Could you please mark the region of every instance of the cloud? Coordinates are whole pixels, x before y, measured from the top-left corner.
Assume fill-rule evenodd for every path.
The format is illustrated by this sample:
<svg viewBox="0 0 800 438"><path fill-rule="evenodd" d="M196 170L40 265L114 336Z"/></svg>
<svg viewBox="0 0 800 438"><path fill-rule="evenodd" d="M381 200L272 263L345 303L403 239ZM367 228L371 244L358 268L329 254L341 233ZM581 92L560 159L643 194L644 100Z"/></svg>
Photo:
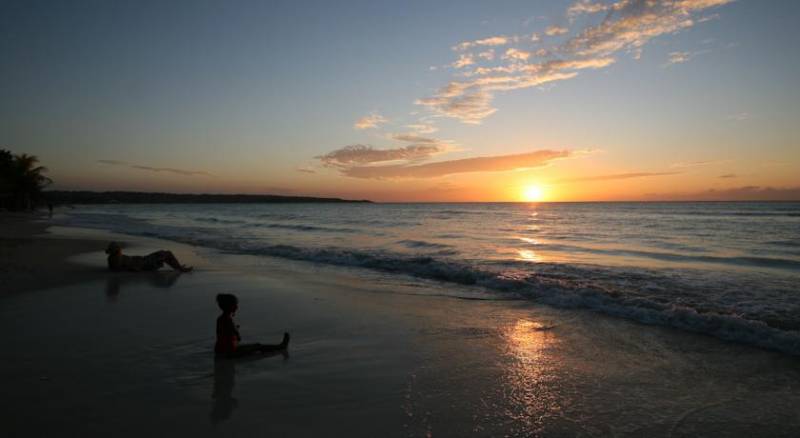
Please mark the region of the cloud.
<svg viewBox="0 0 800 438"><path fill-rule="evenodd" d="M709 201L796 201L800 200L800 186L792 187L776 187L744 186L724 189L710 189L702 192L657 194L651 193L646 195L647 199L656 200Z"/></svg>
<svg viewBox="0 0 800 438"><path fill-rule="evenodd" d="M619 0L609 4L582 0L573 4L567 11L568 16L606 12L605 17L598 23L589 23L565 41L531 50L530 46L538 41L538 34L517 36L497 36L458 44L452 48L460 52L457 64L462 69L458 74L468 80L453 80L429 96L415 100L415 104L426 107L431 112L469 124L477 124L497 111L492 104L495 93L551 84L576 77L582 70L605 68L613 64L620 52L628 53L636 59L640 57L644 46L654 38L675 33L690 28L703 21L701 16L708 9L730 3L734 0ZM482 56L469 51L487 46L510 46L504 52L503 65L486 64L494 59L494 54ZM552 36L568 33L567 27L552 25L545 29L545 34ZM673 52L670 59L673 63L684 62L694 55L687 52Z"/></svg>
<svg viewBox="0 0 800 438"><path fill-rule="evenodd" d="M491 107L490 103L492 98L490 94L484 91L478 86L466 84L467 86L457 82L453 82L441 89L437 95L427 98L419 99L415 102L420 105L426 106L443 115L459 119L465 123L478 124L483 119L494 113L496 109Z"/></svg>
<svg viewBox="0 0 800 438"><path fill-rule="evenodd" d="M667 65L671 65L683 63L689 61L691 58L691 54L688 52L671 52L667 61Z"/></svg>
<svg viewBox="0 0 800 438"><path fill-rule="evenodd" d="M564 34L568 33L568 29L565 27L554 25L550 25L552 26L547 27L544 33L548 36L555 36Z"/></svg>
<svg viewBox="0 0 800 438"><path fill-rule="evenodd" d="M627 173L593 176L565 179L558 181L561 183L585 182L590 181L598 181L619 180L648 177L663 176L679 174L683 172L639 172L635 173Z"/></svg>
<svg viewBox="0 0 800 438"><path fill-rule="evenodd" d="M413 124L405 125L405 127L410 129L419 134L428 134L433 133L438 131L438 128L430 124L424 123Z"/></svg>
<svg viewBox="0 0 800 438"><path fill-rule="evenodd" d="M110 165L115 165L126 166L129 164L128 163L124 161L114 160L97 160L98 163Z"/></svg>
<svg viewBox="0 0 800 438"><path fill-rule="evenodd" d="M442 146L435 144L416 144L398 148L388 149L377 149L372 146L359 144L346 146L315 158L320 160L326 167L348 168L352 166L365 165L369 164L402 160L416 161L428 158L438 153L443 152Z"/></svg>
<svg viewBox="0 0 800 438"><path fill-rule="evenodd" d="M598 25L587 27L568 43L568 48L578 55L591 56L602 54L609 54L622 50L629 50L640 48L655 37L676 32L694 26L695 20L692 14L710 8L727 4L734 0L664 0L660 1L636 0L621 0L612 5L607 17Z"/></svg>
<svg viewBox="0 0 800 438"><path fill-rule="evenodd" d="M471 54L462 54L458 57L460 58L452 64L453 67L458 69L461 68L471 65L475 63L474 58Z"/></svg>
<svg viewBox="0 0 800 438"><path fill-rule="evenodd" d="M734 114L730 115L726 117L726 119L736 121L743 121L748 120L752 118L752 115L746 112L740 112L742 113Z"/></svg>
<svg viewBox="0 0 800 438"><path fill-rule="evenodd" d="M343 169L342 174L355 178L374 179L433 178L462 173L483 172L496 172L527 169L545 166L558 159L571 157L571 152L566 150L561 151L545 150L520 154L497 156L478 157L421 164L409 164L374 166L356 166Z"/></svg>
<svg viewBox="0 0 800 438"><path fill-rule="evenodd" d="M734 174L725 174L721 175L717 178L726 179L738 178L738 175Z"/></svg>
<svg viewBox="0 0 800 438"><path fill-rule="evenodd" d="M186 176L202 176L213 177L214 175L204 171L198 171L164 167L155 167L135 164L117 160L97 160L98 163L107 165L118 166L122 166L134 169L160 173L162 172L167 173L171 173Z"/></svg>
<svg viewBox="0 0 800 438"><path fill-rule="evenodd" d="M471 124L479 124L485 118L497 111L491 104L493 97L493 92L513 90L538 86L548 83L572 78L578 75L577 70L602 68L614 62L613 58L601 58L566 61L550 61L539 64L530 64L505 67L502 71L498 69L482 70L477 70L473 73L482 77L463 82L455 81L442 88L434 95L428 98L418 99L415 103L426 107L441 115L458 119L464 123ZM493 75L489 73L504 73L504 75Z"/></svg>
<svg viewBox="0 0 800 438"><path fill-rule="evenodd" d="M438 144L442 142L438 139L425 137L420 136L415 133L397 133L390 135L392 139L404 142L413 143L434 144Z"/></svg>
<svg viewBox="0 0 800 438"><path fill-rule="evenodd" d="M299 167L298 166L295 170L298 172L311 174L315 174L316 172L316 170L311 167L303 166Z"/></svg>
<svg viewBox="0 0 800 438"><path fill-rule="evenodd" d="M490 49L485 51L478 53L478 57L484 60L491 61L495 58L495 53L493 49Z"/></svg>
<svg viewBox="0 0 800 438"><path fill-rule="evenodd" d="M374 113L363 117L357 120L354 124L354 128L360 130L375 128L382 124L383 124L389 121L382 116L376 113Z"/></svg>
<svg viewBox="0 0 800 438"><path fill-rule="evenodd" d="M460 51L466 50L474 47L483 46L499 46L508 44L516 39L503 36L494 36L491 37L473 41L468 41L460 43L452 48L453 50Z"/></svg>
<svg viewBox="0 0 800 438"><path fill-rule="evenodd" d="M531 53L526 51L514 48L510 48L506 50L503 59L508 59L513 60L526 61L531 55Z"/></svg>
<svg viewBox="0 0 800 438"><path fill-rule="evenodd" d="M610 6L600 3L596 3L589 0L581 0L570 6L567 11L567 15L571 17L582 14L592 14L608 10Z"/></svg>
<svg viewBox="0 0 800 438"><path fill-rule="evenodd" d="M703 161L681 162L674 163L670 165L670 168L687 168L698 167L716 164L727 162L724 160L707 160Z"/></svg>

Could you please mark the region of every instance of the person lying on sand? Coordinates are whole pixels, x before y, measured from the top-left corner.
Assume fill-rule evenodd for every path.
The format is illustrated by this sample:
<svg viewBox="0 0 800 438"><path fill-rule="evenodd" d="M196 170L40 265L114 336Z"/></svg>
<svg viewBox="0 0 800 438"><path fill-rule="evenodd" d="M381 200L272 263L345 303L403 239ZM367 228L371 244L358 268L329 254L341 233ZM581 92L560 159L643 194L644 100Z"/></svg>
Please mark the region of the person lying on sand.
<svg viewBox="0 0 800 438"><path fill-rule="evenodd" d="M285 332L281 344L269 345L257 343L251 344L239 344L241 337L238 330L239 326L234 323L233 316L238 309L238 299L235 295L229 294L218 294L216 298L217 303L223 313L217 318L215 354L220 358L236 358L258 353L267 353L286 350L291 336Z"/></svg>
<svg viewBox="0 0 800 438"><path fill-rule="evenodd" d="M123 255L121 246L115 242L111 242L108 246L106 250L108 265L109 269L113 271L154 271L160 269L166 263L175 270L181 272L190 272L193 268L189 266L183 265L179 262L172 252L164 250L154 252L145 256L129 256Z"/></svg>

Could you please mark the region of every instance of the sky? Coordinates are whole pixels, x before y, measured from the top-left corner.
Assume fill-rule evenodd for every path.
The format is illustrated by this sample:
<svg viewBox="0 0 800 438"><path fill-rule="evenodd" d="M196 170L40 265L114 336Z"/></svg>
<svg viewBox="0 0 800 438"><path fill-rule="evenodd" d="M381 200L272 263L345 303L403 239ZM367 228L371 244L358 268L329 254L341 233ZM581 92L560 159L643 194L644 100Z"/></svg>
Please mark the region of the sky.
<svg viewBox="0 0 800 438"><path fill-rule="evenodd" d="M0 148L37 155L48 169L54 189L161 191L187 193L258 193L343 197L381 201L580 201L800 199L800 26L800 2L775 0L361 1L0 1Z"/></svg>

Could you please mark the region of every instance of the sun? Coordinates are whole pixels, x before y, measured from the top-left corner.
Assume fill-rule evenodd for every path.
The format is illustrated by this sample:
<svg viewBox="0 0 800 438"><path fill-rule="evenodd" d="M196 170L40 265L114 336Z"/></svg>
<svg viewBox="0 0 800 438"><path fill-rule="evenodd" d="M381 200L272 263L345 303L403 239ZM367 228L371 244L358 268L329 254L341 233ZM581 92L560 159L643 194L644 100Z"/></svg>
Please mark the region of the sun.
<svg viewBox="0 0 800 438"><path fill-rule="evenodd" d="M538 185L529 185L524 188L522 196L525 202L539 202L543 200L544 196L544 191L542 187Z"/></svg>

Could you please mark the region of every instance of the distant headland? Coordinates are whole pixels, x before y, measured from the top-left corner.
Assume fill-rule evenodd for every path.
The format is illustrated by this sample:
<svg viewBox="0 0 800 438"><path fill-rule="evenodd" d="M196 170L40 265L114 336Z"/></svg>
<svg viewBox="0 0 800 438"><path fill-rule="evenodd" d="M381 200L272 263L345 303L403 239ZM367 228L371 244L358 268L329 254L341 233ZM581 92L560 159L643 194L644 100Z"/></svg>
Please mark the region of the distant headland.
<svg viewBox="0 0 800 438"><path fill-rule="evenodd" d="M149 192L115 191L100 192L90 191L58 191L46 191L42 193L49 203L59 204L140 204L187 203L372 203L368 200L350 200L338 198L310 197L306 196L286 196L263 194L186 194Z"/></svg>

